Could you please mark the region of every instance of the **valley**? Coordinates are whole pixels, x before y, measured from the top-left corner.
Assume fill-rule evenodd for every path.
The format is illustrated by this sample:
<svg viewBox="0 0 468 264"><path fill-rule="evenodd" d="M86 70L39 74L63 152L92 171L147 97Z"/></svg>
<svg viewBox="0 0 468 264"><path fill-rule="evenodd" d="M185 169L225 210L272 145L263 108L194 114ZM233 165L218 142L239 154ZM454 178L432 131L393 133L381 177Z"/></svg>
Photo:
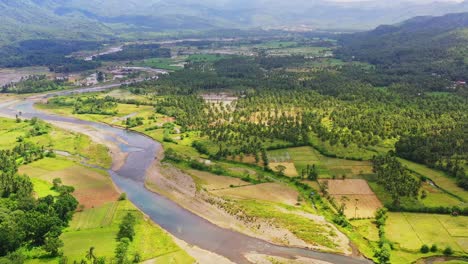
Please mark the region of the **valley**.
<svg viewBox="0 0 468 264"><path fill-rule="evenodd" d="M194 35L99 41L36 39L0 50L0 105L0 235L0 263L80 263L84 264L175 263L466 263L468 254L468 124L466 39L467 13L415 19L365 32L346 34L331 32L294 32L278 30L223 31L215 36L192 31Z"/></svg>

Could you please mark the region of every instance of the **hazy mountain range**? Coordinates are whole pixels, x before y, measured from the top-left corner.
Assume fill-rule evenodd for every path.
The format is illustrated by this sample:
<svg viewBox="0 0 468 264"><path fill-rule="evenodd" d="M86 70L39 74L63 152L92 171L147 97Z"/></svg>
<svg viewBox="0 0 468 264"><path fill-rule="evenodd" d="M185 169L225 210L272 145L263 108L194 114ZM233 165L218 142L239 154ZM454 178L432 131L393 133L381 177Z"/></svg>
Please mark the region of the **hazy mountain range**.
<svg viewBox="0 0 468 264"><path fill-rule="evenodd" d="M322 0L291 0L287 1L267 0L131 0L124 1L118 0L0 0L0 16L2 20L0 24L0 44L15 42L22 39L41 38L53 38L94 39L143 34L151 32L174 30L200 30L222 28L289 28L302 27L312 29L369 29L381 24L393 24L415 16L424 15L441 15L447 13L468 11L468 0L461 2L444 2L422 3L418 1L391 1L337 2Z"/></svg>

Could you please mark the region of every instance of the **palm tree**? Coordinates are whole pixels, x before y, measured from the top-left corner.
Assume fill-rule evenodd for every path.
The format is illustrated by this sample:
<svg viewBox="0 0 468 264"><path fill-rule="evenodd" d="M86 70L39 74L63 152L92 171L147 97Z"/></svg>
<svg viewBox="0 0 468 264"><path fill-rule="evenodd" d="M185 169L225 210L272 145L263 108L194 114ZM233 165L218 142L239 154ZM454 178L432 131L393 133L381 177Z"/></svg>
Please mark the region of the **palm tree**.
<svg viewBox="0 0 468 264"><path fill-rule="evenodd" d="M90 247L86 255L86 258L91 261L94 262L96 260L96 256L94 255L94 251L95 247L91 246L93 247Z"/></svg>

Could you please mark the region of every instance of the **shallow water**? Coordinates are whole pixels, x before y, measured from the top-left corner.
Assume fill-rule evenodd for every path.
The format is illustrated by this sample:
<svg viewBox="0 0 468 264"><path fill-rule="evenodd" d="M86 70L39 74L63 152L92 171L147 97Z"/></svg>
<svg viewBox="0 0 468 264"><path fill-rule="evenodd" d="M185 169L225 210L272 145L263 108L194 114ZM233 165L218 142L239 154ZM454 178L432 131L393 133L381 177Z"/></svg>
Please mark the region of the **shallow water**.
<svg viewBox="0 0 468 264"><path fill-rule="evenodd" d="M23 118L37 117L47 121L57 121L90 126L109 135L109 140L116 142L121 152L128 153L128 159L119 170L109 172L113 180L120 190L126 193L129 200L131 201L155 222L172 234L188 243L223 256L237 263L248 263L243 255L250 252L287 257L299 256L308 257L333 263L373 263L368 260L334 254L318 252L311 250L278 246L269 243L237 232L219 227L183 208L176 203L162 196L147 190L144 185L144 181L147 168L152 164L157 152L162 146L157 142L140 134L102 124L40 112L33 107L35 101L51 96L45 95L31 98L11 105L7 104L0 105L0 114L12 117L20 113ZM71 91L62 91L54 95L67 94ZM86 92L90 89L83 89L75 92Z"/></svg>

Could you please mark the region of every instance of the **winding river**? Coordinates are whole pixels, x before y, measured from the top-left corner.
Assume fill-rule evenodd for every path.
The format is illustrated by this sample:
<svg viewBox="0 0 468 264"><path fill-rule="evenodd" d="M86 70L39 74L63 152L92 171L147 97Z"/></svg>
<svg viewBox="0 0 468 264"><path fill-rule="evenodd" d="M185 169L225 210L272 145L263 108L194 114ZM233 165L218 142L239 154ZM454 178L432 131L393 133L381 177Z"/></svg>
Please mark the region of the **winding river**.
<svg viewBox="0 0 468 264"><path fill-rule="evenodd" d="M72 91L62 91L41 95L33 96L21 101L12 101L0 103L0 116L14 117L20 113L22 117L28 118L37 117L47 121L55 121L89 126L108 136L107 140L117 143L119 151L129 154L124 165L117 170L109 170L110 175L118 188L127 194L129 200L139 208L155 222L174 236L188 243L223 256L236 263L249 263L243 254L254 252L261 254L289 257L300 256L336 263L348 263L352 264L373 263L369 260L335 254L318 252L311 250L278 246L259 239L254 238L232 230L221 228L183 208L176 203L162 196L147 190L144 185L146 171L154 160L158 151L162 148L161 144L143 135L106 125L47 113L39 111L34 108L35 102L56 95L70 94ZM72 92L80 93L114 88L119 85L109 85L101 87L79 89Z"/></svg>

